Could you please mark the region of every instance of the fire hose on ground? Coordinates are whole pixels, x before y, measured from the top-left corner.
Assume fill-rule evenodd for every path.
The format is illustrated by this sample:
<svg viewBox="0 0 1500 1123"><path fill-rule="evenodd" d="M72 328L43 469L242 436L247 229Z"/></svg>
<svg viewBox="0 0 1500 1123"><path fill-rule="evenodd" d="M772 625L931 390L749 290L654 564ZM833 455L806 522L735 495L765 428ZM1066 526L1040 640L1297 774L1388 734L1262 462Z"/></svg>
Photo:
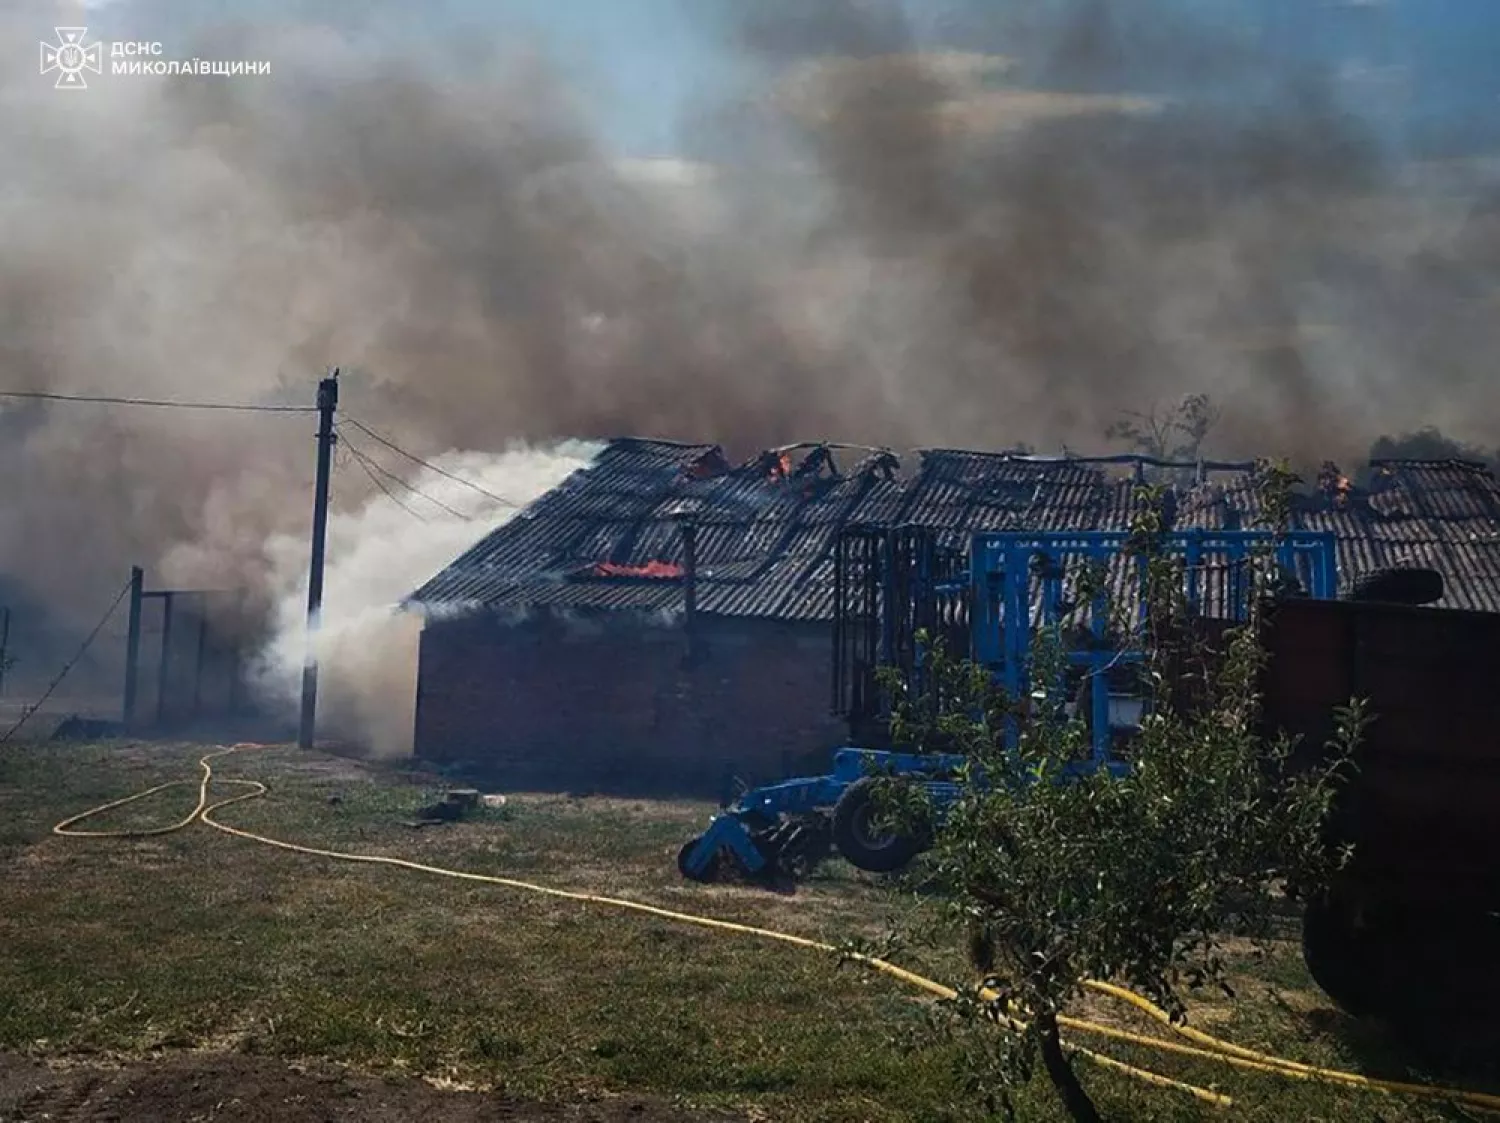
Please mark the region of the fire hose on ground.
<svg viewBox="0 0 1500 1123"><path fill-rule="evenodd" d="M840 955L938 998L951 1000L960 997L955 989L878 957L846 951L828 943L788 933L674 910L635 901L576 892L500 876L455 870L388 856L328 850L264 836L219 822L213 815L231 805L268 795L269 787L260 781L238 778L220 779L216 782L244 789L239 794L210 803L210 789L215 780L212 761L246 750L274 747L244 743L212 751L199 759L200 779L170 781L69 817L52 828L55 835L77 838L122 839L160 836L184 830L198 822L235 837L280 850L338 861L396 868L449 879L492 885L567 900L614 908L716 931L760 938L820 952ZM1500 1096L1450 1088L1377 1079L1358 1074L1300 1063L1232 1044L1185 1025L1174 1023L1166 1012L1138 994L1110 983L1091 980L1085 984L1093 991L1128 1004L1168 1028L1184 1041L1156 1037L1073 1017L1059 1017L1059 1024L1071 1034L1082 1034L1279 1077L1442 1101L1500 1114ZM79 830L77 824L169 789L198 784L197 804L185 818L166 826L129 830ZM1127 1064L1070 1042L1070 1047L1098 1065L1153 1085L1179 1091L1224 1108L1233 1103L1228 1096Z"/></svg>

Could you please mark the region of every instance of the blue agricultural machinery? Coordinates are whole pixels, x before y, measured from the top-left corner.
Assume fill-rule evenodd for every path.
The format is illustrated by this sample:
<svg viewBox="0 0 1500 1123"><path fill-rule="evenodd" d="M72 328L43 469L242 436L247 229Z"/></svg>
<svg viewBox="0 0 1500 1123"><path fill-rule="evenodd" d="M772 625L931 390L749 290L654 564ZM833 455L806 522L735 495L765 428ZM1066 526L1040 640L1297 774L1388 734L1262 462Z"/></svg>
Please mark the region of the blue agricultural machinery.
<svg viewBox="0 0 1500 1123"><path fill-rule="evenodd" d="M924 665L919 634L988 668L1009 698L1025 696L1034 636L1046 629L1063 639L1068 673L1057 700L1089 729L1091 756L1080 767L1124 769L1124 753L1145 712L1146 700L1133 675L1145 654L1131 644L1144 623L1146 567L1125 532L980 533L972 536L966 550L947 547L936 532L922 528L853 527L841 532L835 551L833 705L862 746L837 749L830 774L796 778L746 791L713 818L705 832L681 847L678 868L687 879L710 882L731 871L750 877L801 877L832 851L867 872L892 872L909 863L925 846L925 839L900 836L882 825L875 800L877 775L897 775L925 785L938 811L959 792L956 779L961 757L893 753L884 742L890 711L876 671L893 667L920 691ZM1179 562L1188 611L1218 620L1244 620L1256 587L1253 570L1258 558L1272 558L1291 595L1330 600L1338 593L1333 537L1328 533L1188 530L1161 536L1156 551Z"/></svg>

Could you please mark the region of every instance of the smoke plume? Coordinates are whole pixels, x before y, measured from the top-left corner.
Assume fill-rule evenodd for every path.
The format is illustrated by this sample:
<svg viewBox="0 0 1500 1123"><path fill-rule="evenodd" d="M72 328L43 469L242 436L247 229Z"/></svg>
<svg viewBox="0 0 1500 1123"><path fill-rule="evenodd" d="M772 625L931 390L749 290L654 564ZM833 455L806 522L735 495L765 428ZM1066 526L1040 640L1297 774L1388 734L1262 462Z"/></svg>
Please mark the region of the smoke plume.
<svg viewBox="0 0 1500 1123"><path fill-rule="evenodd" d="M587 464L598 448L570 441L548 451L517 447L497 455L474 453L445 455L411 481L407 494L394 485L335 515L330 520L322 618L317 649L320 665L320 732L386 757L411 750L420 619L396 606L407 595L474 543L477 529L501 525L526 503ZM275 535L265 546L271 562L269 588L274 600L274 637L254 676L261 693L290 710L298 699L304 644L306 541L301 535ZM457 481L472 481L481 491Z"/></svg>
<svg viewBox="0 0 1500 1123"><path fill-rule="evenodd" d="M1294 62L1255 34L1194 25L1170 0L1013 5L953 3L947 41L912 26L894 4L776 0L728 6L707 1L696 10L707 45L741 81L684 107L683 145L669 159L641 160L601 136L544 40L383 33L378 17L354 30L309 16L221 26L167 47L179 57L271 59L271 77L229 80L100 76L89 93L61 94L31 69L37 39L79 12L31 4L0 16L9 65L0 79L0 125L10 169L0 204L0 388L310 405L317 376L336 363L348 372L341 406L421 456L503 454L467 463L500 493L526 497L577 453L544 451L559 440L633 434L723 442L736 452L815 436L884 444L1095 449L1119 412L1207 392L1223 411L1211 453L1354 459L1380 434L1437 426L1459 442L1500 445L1500 408L1489 363L1500 342L1500 198L1494 174L1474 159L1412 161L1385 111L1329 70ZM313 425L308 417L9 402L0 407L0 464L13 484L0 508L0 567L76 631L138 560L158 583L252 588L274 635L271 665L300 663L296 605L310 500ZM466 506L474 522L418 524L345 462L329 551L332 634L361 637L363 614L409 590L502 516ZM166 38L175 21L166 2L126 1L106 9L121 38ZM330 639L352 682L387 683L378 643Z"/></svg>

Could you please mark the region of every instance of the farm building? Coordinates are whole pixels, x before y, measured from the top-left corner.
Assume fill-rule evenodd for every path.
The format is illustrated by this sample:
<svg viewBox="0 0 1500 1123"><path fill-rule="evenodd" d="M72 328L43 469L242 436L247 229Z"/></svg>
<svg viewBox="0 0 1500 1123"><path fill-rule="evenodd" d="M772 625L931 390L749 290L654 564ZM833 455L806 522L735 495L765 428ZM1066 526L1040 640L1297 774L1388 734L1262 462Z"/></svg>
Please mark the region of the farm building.
<svg viewBox="0 0 1500 1123"><path fill-rule="evenodd" d="M470 549L408 599L427 614L421 642L415 737L416 754L434 762L470 762L491 768L508 783L595 789L718 790L726 771L761 781L813 763L848 734L832 712L833 551L839 529L858 524L925 526L958 545L973 531L1128 529L1144 463L1137 458L1051 459L945 450L921 450L908 468L891 453L812 445L768 452L742 465L731 464L716 446L624 439L611 442L593 462ZM1418 565L1438 569L1447 579L1446 605L1500 611L1500 484L1482 468L1461 461L1375 463L1362 487L1328 467L1294 509L1295 526L1336 534L1342 579L1387 566ZM1250 466L1204 464L1184 474L1168 495L1178 527L1231 528L1256 525L1256 490Z"/></svg>

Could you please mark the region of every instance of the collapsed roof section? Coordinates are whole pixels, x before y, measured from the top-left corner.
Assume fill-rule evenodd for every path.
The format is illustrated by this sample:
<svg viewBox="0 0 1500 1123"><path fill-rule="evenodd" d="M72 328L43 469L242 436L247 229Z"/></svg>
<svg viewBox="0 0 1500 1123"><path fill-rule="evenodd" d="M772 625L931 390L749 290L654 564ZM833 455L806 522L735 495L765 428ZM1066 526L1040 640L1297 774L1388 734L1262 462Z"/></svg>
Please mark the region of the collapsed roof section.
<svg viewBox="0 0 1500 1123"><path fill-rule="evenodd" d="M911 471L889 450L809 443L769 450L736 466L714 445L620 438L609 443L593 462L496 529L407 599L426 608L483 607L506 612L535 609L677 611L683 603L683 519L690 516L697 528L694 572L698 612L730 616L824 621L833 615L833 548L839 529L853 525L917 525L937 530L948 545L961 547L977 531L1129 530L1140 480L1152 473L1169 472L1169 507L1179 528L1234 529L1261 526L1261 490L1254 464L1166 465L1140 457L1052 458L940 449L920 450ZM1446 461L1377 461L1361 487L1327 464L1310 492L1296 496L1292 517L1296 528L1331 531L1337 539L1340 571L1346 581L1374 569L1400 565L1426 565L1445 574L1445 606L1500 611L1500 484L1480 464Z"/></svg>

